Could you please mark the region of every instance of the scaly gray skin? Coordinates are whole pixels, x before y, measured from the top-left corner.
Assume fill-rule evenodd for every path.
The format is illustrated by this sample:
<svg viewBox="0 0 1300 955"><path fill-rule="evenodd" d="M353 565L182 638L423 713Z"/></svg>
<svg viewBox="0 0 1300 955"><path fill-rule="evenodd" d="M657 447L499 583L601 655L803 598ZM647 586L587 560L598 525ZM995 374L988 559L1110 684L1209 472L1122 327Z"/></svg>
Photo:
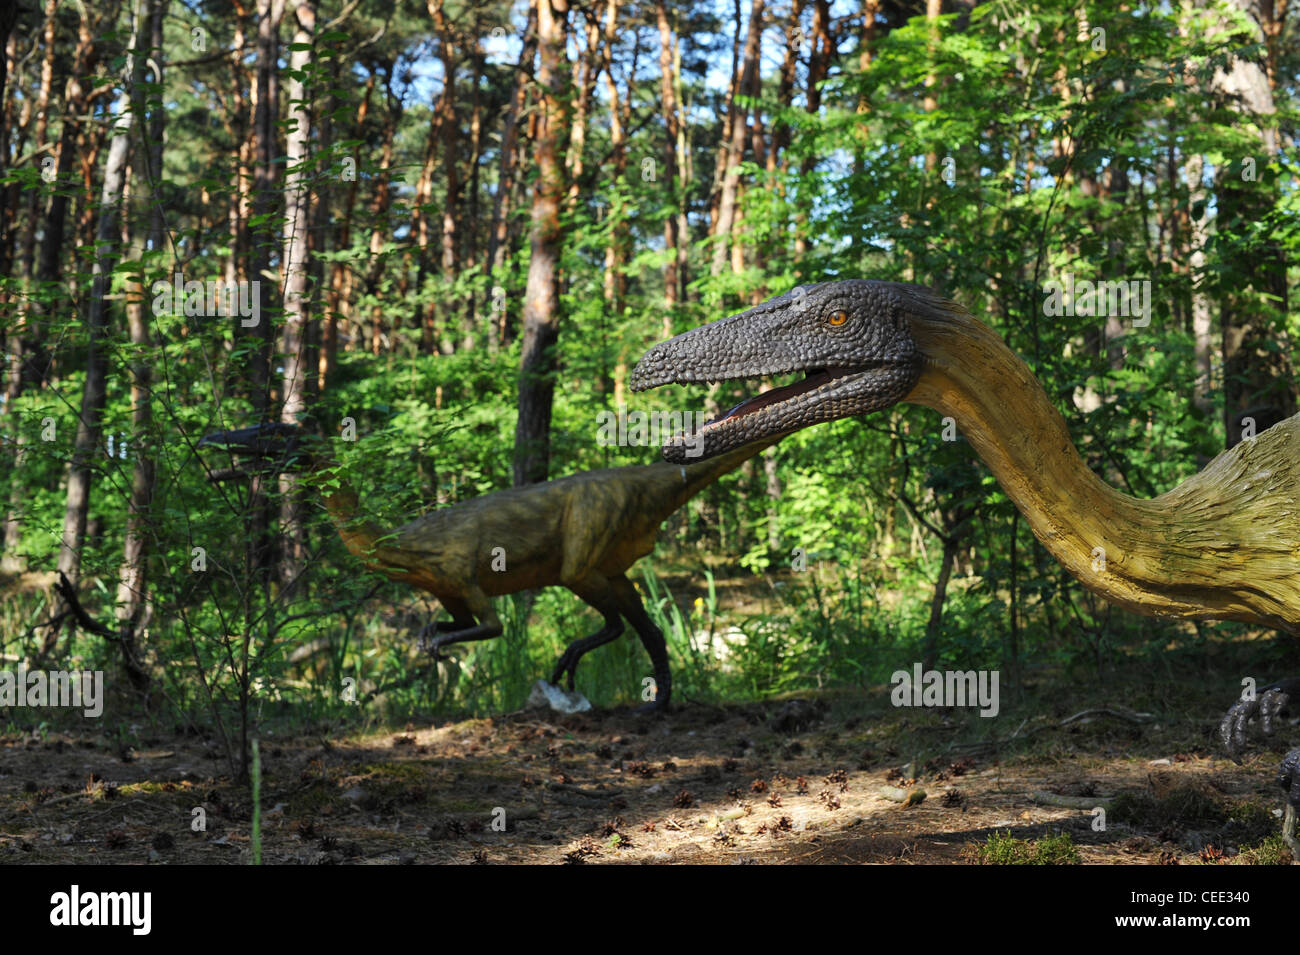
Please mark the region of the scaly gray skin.
<svg viewBox="0 0 1300 955"><path fill-rule="evenodd" d="M758 439L841 418L872 412L895 404L912 390L921 372L921 357L909 329L908 311L927 308L939 298L928 289L880 281L848 280L799 287L746 311L678 335L648 351L632 372L629 385L635 392L671 383L709 382L802 372L809 376L797 384L773 390L737 406L723 418L705 425L700 431L703 457L714 456ZM679 436L664 446L666 460L679 464L689 458L688 442Z"/></svg>
<svg viewBox="0 0 1300 955"><path fill-rule="evenodd" d="M650 349L632 371L630 386L635 392L671 383L728 381L804 371L806 380L750 399L700 430L703 457L712 456L765 436L786 433L819 423L883 409L905 398L917 383L925 363L911 331L909 317L937 314L952 306L931 290L917 286L866 280L848 280L801 287L746 311L689 331ZM1262 688L1257 699L1238 702L1221 720L1219 736L1233 760L1239 762L1251 720L1256 718L1264 735L1271 732L1278 716L1291 700L1300 699L1300 677ZM1300 842L1294 834L1300 807L1300 756L1300 747L1285 755L1277 778L1288 797L1282 837L1300 861ZM664 458L677 463L686 459L688 445L679 437L664 446Z"/></svg>
<svg viewBox="0 0 1300 955"><path fill-rule="evenodd" d="M1237 701L1223 717L1218 730L1220 739L1233 761L1241 765L1241 756L1247 745L1248 727L1252 719L1257 719L1260 731L1265 736L1271 735L1281 716L1288 711L1291 701L1300 698L1300 678L1288 678L1258 690L1253 699ZM1296 776L1300 774L1300 747L1288 752L1280 763L1277 780L1287 797L1282 832L1283 839L1292 852L1294 860L1300 861L1300 840L1296 836L1297 814L1300 809L1300 785L1293 785Z"/></svg>

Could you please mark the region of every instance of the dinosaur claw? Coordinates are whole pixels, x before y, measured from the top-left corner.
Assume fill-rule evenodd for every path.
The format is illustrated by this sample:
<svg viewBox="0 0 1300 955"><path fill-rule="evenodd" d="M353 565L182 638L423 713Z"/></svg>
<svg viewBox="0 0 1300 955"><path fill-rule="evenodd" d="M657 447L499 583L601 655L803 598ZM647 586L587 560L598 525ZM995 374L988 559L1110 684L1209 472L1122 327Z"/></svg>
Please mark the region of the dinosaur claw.
<svg viewBox="0 0 1300 955"><path fill-rule="evenodd" d="M418 645L421 652L425 653L434 661L448 661L452 658L442 650L446 639L437 637L431 638L423 633L419 638Z"/></svg>
<svg viewBox="0 0 1300 955"><path fill-rule="evenodd" d="M573 693L575 689L574 684L577 659L571 659L571 648L563 653L556 666L549 682L553 685L559 687L563 678L567 678L568 690Z"/></svg>
<svg viewBox="0 0 1300 955"><path fill-rule="evenodd" d="M428 624L421 629L417 636L416 645L419 652L426 653L431 653L435 652L437 644L437 629L435 624Z"/></svg>
<svg viewBox="0 0 1300 955"><path fill-rule="evenodd" d="M1218 735L1231 759L1239 766L1242 762L1241 757L1248 744L1248 730L1251 719L1257 719L1261 735L1270 736L1281 713L1289 702L1289 694L1276 687L1265 690L1256 699L1239 701L1230 708L1219 724Z"/></svg>

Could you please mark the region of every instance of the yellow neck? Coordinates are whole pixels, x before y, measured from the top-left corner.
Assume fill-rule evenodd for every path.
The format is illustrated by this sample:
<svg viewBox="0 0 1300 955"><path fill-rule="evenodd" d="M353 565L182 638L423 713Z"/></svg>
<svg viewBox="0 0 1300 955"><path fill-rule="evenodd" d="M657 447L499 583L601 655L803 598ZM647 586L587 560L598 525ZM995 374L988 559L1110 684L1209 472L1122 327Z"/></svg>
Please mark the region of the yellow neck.
<svg viewBox="0 0 1300 955"><path fill-rule="evenodd" d="M1035 536L1083 585L1120 606L1148 615L1240 620L1300 632L1300 415L1218 456L1206 469L1157 499L1139 500L1109 487L1083 464L1062 418L1026 365L993 331L956 306L912 317L913 332L926 364L919 382L906 399L950 415L1026 518Z"/></svg>

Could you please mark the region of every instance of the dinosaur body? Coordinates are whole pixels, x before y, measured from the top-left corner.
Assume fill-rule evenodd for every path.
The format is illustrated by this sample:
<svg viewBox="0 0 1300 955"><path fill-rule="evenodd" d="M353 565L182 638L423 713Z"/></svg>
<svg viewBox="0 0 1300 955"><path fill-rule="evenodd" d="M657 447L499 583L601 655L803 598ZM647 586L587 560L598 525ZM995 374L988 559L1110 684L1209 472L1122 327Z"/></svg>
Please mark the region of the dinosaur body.
<svg viewBox="0 0 1300 955"><path fill-rule="evenodd" d="M773 433L878 410L904 399L951 416L1026 518L1037 539L1084 585L1108 600L1140 613L1184 618L1237 620L1300 633L1300 415L1293 416L1220 454L1199 473L1156 499L1140 500L1109 487L1082 462L1062 418L1024 362L991 329L929 289L895 283L854 280L806 286L740 314L691 330L651 349L632 372L630 386L636 391L664 384L804 372L804 380L744 402L691 438L708 456ZM1252 719L1267 733L1290 702L1300 698L1300 678L1276 683L1233 706L1221 723L1220 736L1233 759L1238 761ZM1300 810L1300 748L1286 755L1277 778L1288 796L1283 836L1299 861L1300 845L1294 833ZM663 448L668 460L681 458L685 444L676 439Z"/></svg>
<svg viewBox="0 0 1300 955"><path fill-rule="evenodd" d="M427 513L388 533L360 513L358 494L345 484L325 493L325 506L346 547L368 568L437 596L453 618L427 627L421 641L436 658L448 644L498 637L503 628L489 598L524 590L558 585L568 588L602 615L605 624L597 633L571 643L557 664L551 683L566 675L571 689L577 664L585 653L620 636L629 622L637 632L652 661L657 689L651 709L666 709L671 697L671 678L664 635L650 620L626 571L640 558L652 552L660 524L706 487L780 439L776 437L690 464L659 463L587 471L547 482L499 491ZM282 424L206 436L203 443L220 444L248 453L303 462L296 446L304 436ZM324 459L308 455L311 467L328 466Z"/></svg>
<svg viewBox="0 0 1300 955"><path fill-rule="evenodd" d="M648 351L629 380L633 391L670 383L805 372L806 379L742 403L693 437L708 456L776 432L882 409L900 401L919 403L952 418L1023 514L1036 537L1086 588L1137 613L1181 618L1238 620L1300 633L1300 414L1226 451L1186 482L1155 499L1140 500L1109 487L1082 462L1061 416L1024 362L988 327L929 289L897 283L851 280L808 286L747 311L684 333ZM679 439L664 446L665 458L680 459L686 446Z"/></svg>

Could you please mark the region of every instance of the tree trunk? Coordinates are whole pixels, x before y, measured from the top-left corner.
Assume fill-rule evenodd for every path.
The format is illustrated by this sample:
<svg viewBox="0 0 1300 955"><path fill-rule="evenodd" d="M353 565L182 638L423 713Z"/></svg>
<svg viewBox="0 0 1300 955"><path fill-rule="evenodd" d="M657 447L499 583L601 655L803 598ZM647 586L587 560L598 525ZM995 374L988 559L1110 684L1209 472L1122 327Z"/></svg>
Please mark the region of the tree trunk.
<svg viewBox="0 0 1300 955"><path fill-rule="evenodd" d="M259 224L250 233L252 260L247 277L255 284L258 321L249 328L239 322L240 329L250 341L247 377L250 402L258 422L271 420L271 351L273 346L272 297L268 292L267 276L278 237L271 223L276 200L279 32L286 0L257 0L257 66L253 126L253 219ZM250 586L266 591L275 575L274 513L261 476L254 476L250 484L249 512L251 519L246 555Z"/></svg>
<svg viewBox="0 0 1300 955"><path fill-rule="evenodd" d="M955 558L960 543L955 537L944 538L940 570L931 599L930 613L925 634L922 666L924 671L935 670L939 652L939 640L942 624L942 614L946 599L946 594L951 577Z"/></svg>
<svg viewBox="0 0 1300 955"><path fill-rule="evenodd" d="M621 187L626 173L626 153L625 132L633 80L630 76L628 98L621 97L613 69L613 47L617 39L618 0L607 0L603 50L604 70L609 98L610 154L609 165L613 171L612 180ZM612 319L622 318L625 305L626 277L624 271L628 249L627 229L621 205L611 207L609 214L617 218L611 225L605 250L603 291Z"/></svg>
<svg viewBox="0 0 1300 955"><path fill-rule="evenodd" d="M323 392L327 386L328 380L337 365L338 333L339 325L352 315L351 302L351 284L354 273L345 261L339 260L332 264L327 299L327 312L318 372L318 388ZM335 248L341 251L350 250L352 240L352 224L358 196L360 156L358 144L351 155L351 173L341 221L336 231ZM375 77L372 72L367 80L364 96L357 114L357 129L364 126L375 84Z"/></svg>
<svg viewBox="0 0 1300 955"><path fill-rule="evenodd" d="M455 110L456 78L457 67L452 37L444 15L442 0L427 0L427 7L439 39L439 54L443 69L443 87L436 110L436 119L441 135L445 194L442 206L440 265L444 285L450 289L459 271L457 222L461 190L457 158L458 127ZM452 345L458 317L463 311L461 302L449 299L441 303L444 341ZM472 329L461 326L461 347L468 349L473 347Z"/></svg>
<svg viewBox="0 0 1300 955"><path fill-rule="evenodd" d="M249 100L245 93L248 72L244 66L247 47L245 24L249 13L241 0L233 0L234 34L231 46L231 57L234 67L230 83L229 106L224 113L227 136L240 145L232 159L233 188L229 192L227 214L230 243L225 265L225 282L232 284L248 280L248 270L251 259L251 243L248 225L252 210L251 184L255 143L249 127Z"/></svg>
<svg viewBox="0 0 1300 955"><path fill-rule="evenodd" d="M504 345L507 337L509 311L507 306L510 296L504 294L507 279L503 272L505 263L510 254L510 230L518 160L518 124L528 96L532 67L537 45L537 6L535 2L530 4L527 22L522 39L522 50L516 72L516 81L505 120L499 159L498 185L494 198L487 261L493 288L491 296L495 311L493 335L497 345ZM501 288L502 294L497 294L496 288Z"/></svg>
<svg viewBox="0 0 1300 955"><path fill-rule="evenodd" d="M392 192L390 180L396 129L401 119L401 108L389 110L385 124L381 152L380 170L375 183L375 192L369 209L372 223L369 245L369 270L367 278L367 286L372 295L378 295L384 267L384 247L390 236L387 220L387 211L390 205ZM385 336L384 307L377 302L371 309L370 350L375 356L383 353Z"/></svg>
<svg viewBox="0 0 1300 955"><path fill-rule="evenodd" d="M6 383L7 408L30 386L43 384L51 374L50 360L45 347L47 294L38 294L61 281L61 263L69 201L68 190L75 154L74 142L79 120L87 112L91 85L82 81L88 77L95 61L94 30L87 8L82 5L72 69L65 84L64 115L56 159L56 180L64 185L51 195L42 233L38 261L35 246L35 208L23 237L24 247L20 263L24 275L32 275L32 264L35 259L33 291L21 330L9 346L18 352L10 360L9 377ZM25 563L18 552L21 535L21 521L27 490L19 478L24 452L23 437L20 431L16 436L14 462L5 527L5 551L0 567L7 572L18 572ZM53 43L55 24L47 23L45 36ZM53 82L52 66L48 77L43 66L41 80Z"/></svg>
<svg viewBox="0 0 1300 955"><path fill-rule="evenodd" d="M814 116L820 111L821 99L820 83L826 78L835 48L830 32L830 19L829 0L815 0L807 82L806 112ZM795 231L795 267L802 279L807 276L803 263L806 255L811 207L810 197L802 195L808 191L802 189ZM801 161L800 172L805 181L810 177L816 162L814 155L808 154Z"/></svg>
<svg viewBox="0 0 1300 955"><path fill-rule="evenodd" d="M712 254L711 274L715 277L722 274L727 265L730 237L736 221L739 184L739 167L743 158L748 116L748 108L743 101L752 89L758 67L764 10L764 0L753 0L744 54L744 63L737 86L738 95L733 98L730 111L729 140L725 150L725 164L722 178Z"/></svg>
<svg viewBox="0 0 1300 955"><path fill-rule="evenodd" d="M145 297L149 282L143 263L144 240L138 231L132 245L131 258L141 266L129 279L126 312L130 338L136 354L130 366L132 414L132 480L116 603L116 615L124 671L134 690L147 697L152 681L144 662L139 636L149 617L147 565L153 521L152 506L156 480L156 466L153 450L152 366L148 355L153 346ZM169 0L149 0L150 68L158 92L136 99L138 116L148 118L147 150L140 150L136 158L137 179L148 187L150 225L147 244L155 251L162 249L166 234L157 189L162 168L164 120L161 76L163 24Z"/></svg>
<svg viewBox="0 0 1300 955"><path fill-rule="evenodd" d="M515 443L514 482L516 486L546 480L549 468L549 432L552 410L559 321L559 267L563 236L559 213L565 190L564 172L560 160L561 138L567 122L563 92L568 0L536 0L538 18L539 69L539 125L535 148L538 171L532 207L531 252L523 316L524 330Z"/></svg>
<svg viewBox="0 0 1300 955"><path fill-rule="evenodd" d="M681 298L680 277L678 265L678 250L686 238L679 233L677 210L680 200L679 172L676 157L679 119L674 87L673 54L674 37L669 23L666 0L656 0L656 21L660 44L659 54L661 111L665 129L662 180L670 211L664 221L664 235L666 260L664 273L665 307L663 332L665 339L673 335L673 312Z"/></svg>
<svg viewBox="0 0 1300 955"><path fill-rule="evenodd" d="M134 72L115 104L111 144L109 148L99 206L93 269L93 283L87 312L87 370L68 481L64 520L57 566L74 586L79 582L90 495L92 457L100 447L103 415L107 393L108 352L105 341L108 328L108 303L119 235L119 217L130 147L130 132L134 115L132 96L139 74ZM61 628L50 628L42 648L42 657L53 652ZM127 49L136 50L138 36L133 31ZM133 57L135 71L139 70L139 55Z"/></svg>
<svg viewBox="0 0 1300 955"><path fill-rule="evenodd" d="M284 318L281 422L297 425L305 409L308 368L305 352L310 335L310 321L306 300L308 293L308 226L313 216L310 195L310 178L307 173L312 117L311 104L303 76L310 64L316 15L313 0L296 0L294 11L296 26L289 61L287 155L285 187L285 212L282 255ZM280 514L284 547L279 568L282 589L292 591L305 568L307 542L297 476L287 472L279 474Z"/></svg>
<svg viewBox="0 0 1300 955"><path fill-rule="evenodd" d="M464 258L466 271L472 274L479 270L480 175L483 135L483 117L481 87L484 69L484 56L478 29L478 17L476 13L472 36L470 57L472 69L468 198L468 221L473 224L466 232ZM495 341L490 324L480 330L481 300L476 291L471 291L464 304L467 333L464 343L466 349L474 347L481 333L485 345L494 350Z"/></svg>
<svg viewBox="0 0 1300 955"><path fill-rule="evenodd" d="M1240 240L1225 257L1226 274L1239 277L1233 287L1222 290L1221 307L1226 446L1233 447L1248 433L1247 417L1254 419L1256 433L1296 413L1298 398L1286 320L1288 309L1287 265L1284 241L1276 232L1259 230L1277 204L1276 182L1263 171L1277 152L1276 109L1266 70L1253 60L1235 58L1212 79L1213 90L1260 131L1260 155L1233 161L1220 178L1218 224L1219 235L1236 235ZM1234 6L1252 22L1262 43L1266 38L1261 10L1248 0L1234 0Z"/></svg>

